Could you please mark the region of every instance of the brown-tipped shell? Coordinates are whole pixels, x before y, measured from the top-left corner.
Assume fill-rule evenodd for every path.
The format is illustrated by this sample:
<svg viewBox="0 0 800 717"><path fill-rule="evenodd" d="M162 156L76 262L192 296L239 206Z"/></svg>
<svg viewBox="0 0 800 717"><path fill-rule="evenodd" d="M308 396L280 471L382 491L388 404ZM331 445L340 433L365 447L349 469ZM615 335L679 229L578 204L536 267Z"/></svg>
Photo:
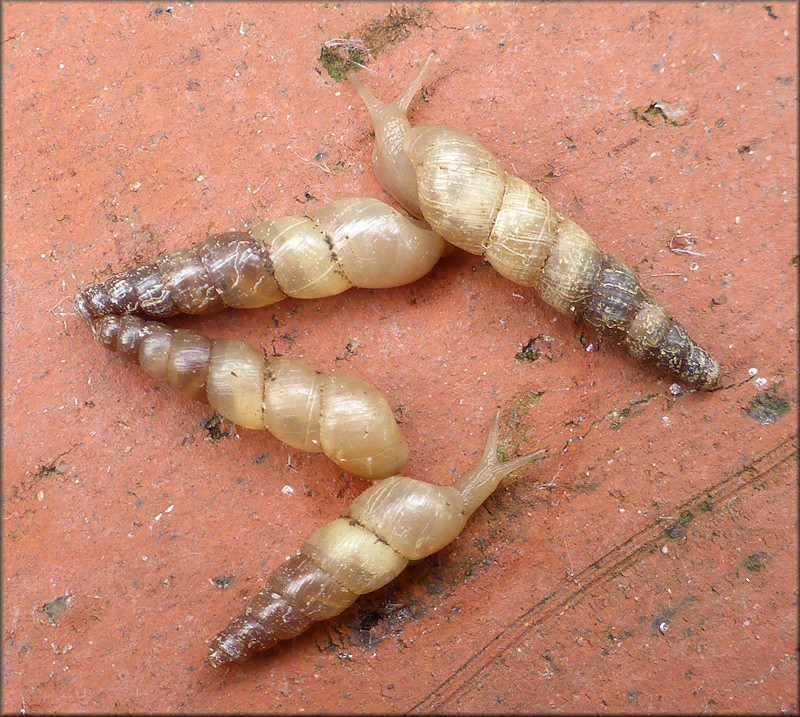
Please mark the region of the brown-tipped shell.
<svg viewBox="0 0 800 717"><path fill-rule="evenodd" d="M408 130L403 144L417 175L419 202L424 219L446 240L471 253L482 255L504 276L520 284L534 288L547 304L626 347L632 355L651 361L656 366L703 390L716 387L721 377L721 366L674 321L653 297L645 292L630 268L600 250L590 236L574 222L559 215L545 198L521 179L507 174L488 150L466 134L446 126L431 125Z"/></svg>
<svg viewBox="0 0 800 717"><path fill-rule="evenodd" d="M120 317L111 315L94 321L93 327L98 340L104 345L139 363L145 371L158 380L167 382L189 397L206 401L222 416L244 427L269 431L288 444L305 451L322 452L347 471L374 480L399 473L407 460L408 448L398 429L391 408L377 390L360 380L345 376L317 373L297 360L264 356L261 352L243 342L221 339L211 340L189 331L172 329L158 322L144 320L128 315Z"/></svg>
<svg viewBox="0 0 800 717"><path fill-rule="evenodd" d="M316 620L323 620L341 613L360 595L380 588L399 574L409 561L425 558L452 542L460 533L469 517L510 471L530 462L534 454L501 463L496 452L499 416L497 412L484 455L476 467L464 475L454 487L441 487L398 475L377 482L357 497L343 517L332 521L315 532L296 555L290 557L268 578L264 587L211 643L208 657L213 666L244 661L254 654L270 648L279 640L299 635Z"/></svg>
<svg viewBox="0 0 800 717"><path fill-rule="evenodd" d="M420 88L431 56L395 102L383 104L353 75L348 76L369 109L376 137L372 166L383 187L417 216L422 216L440 236L468 252L484 256L502 275L523 286L533 287L549 305L577 320L582 320L626 347L635 356L646 359L683 380L706 390L719 384L721 366L665 313L661 316L652 307L658 303L643 291L627 267L612 261L579 226L557 213L543 196L518 177L507 174L489 151L464 132L440 124L412 128L404 114L413 94ZM412 169L411 173L405 160L398 160L400 143Z"/></svg>
<svg viewBox="0 0 800 717"><path fill-rule="evenodd" d="M226 308L256 308L270 305L288 296L299 298L318 298L338 294L354 286L364 288L389 288L412 282L425 275L445 252L445 243L428 226L375 199L342 199L317 208L307 217L282 217L256 225L248 232L229 232L209 237L189 249L170 253L153 262L113 276L78 292L74 301L77 312L86 318L95 318L109 314L134 314L158 318L181 314L207 314Z"/></svg>

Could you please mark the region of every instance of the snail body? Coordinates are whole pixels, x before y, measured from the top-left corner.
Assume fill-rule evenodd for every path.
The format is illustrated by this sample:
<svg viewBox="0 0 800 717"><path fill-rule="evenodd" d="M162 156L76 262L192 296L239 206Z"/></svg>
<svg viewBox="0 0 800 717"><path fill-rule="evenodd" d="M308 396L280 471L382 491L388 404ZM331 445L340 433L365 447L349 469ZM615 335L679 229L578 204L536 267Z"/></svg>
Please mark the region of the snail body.
<svg viewBox="0 0 800 717"><path fill-rule="evenodd" d="M706 350L696 344L655 298L643 289L630 268L598 248L593 239L573 221L559 214L539 192L523 180L504 171L493 155L471 136L446 125L411 126L404 118L411 94L419 88L432 59L433 52L406 89L393 103L380 103L354 74L347 76L369 109L377 139L372 159L375 172L385 189L412 215L423 218L445 240L470 253L482 256L503 276L520 285L533 288L543 300L559 312L582 321L627 349L634 356L648 361L688 383L709 390L718 384L722 369ZM415 192L404 189L413 184ZM397 161L401 153L407 161Z"/></svg>
<svg viewBox="0 0 800 717"><path fill-rule="evenodd" d="M371 480L386 478L401 471L408 457L408 446L401 436L390 406L375 388L357 379L340 375L319 373L297 360L279 357L264 357L260 351L242 342L224 339L209 339L199 334L129 315L110 315L92 321L92 329L101 344L139 363L146 372L158 380L167 382L189 398L206 402L222 416L243 427L268 431L287 444L303 451L323 453L345 470Z"/></svg>
<svg viewBox="0 0 800 717"><path fill-rule="evenodd" d="M243 662L256 653L267 650L280 641L301 634L316 621L328 619L341 613L361 595L379 589L397 576L410 561L423 559L444 547L459 535L471 515L495 489L504 476L533 459L539 452L501 463L497 459L498 411L481 461L452 487L442 487L399 475L378 481L357 497L343 516L317 530L295 555L291 556L269 576L264 587L211 643L207 657L213 666Z"/></svg>
<svg viewBox="0 0 800 717"><path fill-rule="evenodd" d="M211 236L188 249L169 253L154 262L135 267L77 292L74 303L79 314L87 318L131 313L154 318L163 318L179 314L208 314L227 308L256 308L271 305L288 296L303 299L333 296L354 286L362 288L390 288L415 281L429 271L445 251L445 242L422 222L406 215L377 200L363 198L338 200L317 208L306 217L282 217L256 225L247 232L228 232Z"/></svg>

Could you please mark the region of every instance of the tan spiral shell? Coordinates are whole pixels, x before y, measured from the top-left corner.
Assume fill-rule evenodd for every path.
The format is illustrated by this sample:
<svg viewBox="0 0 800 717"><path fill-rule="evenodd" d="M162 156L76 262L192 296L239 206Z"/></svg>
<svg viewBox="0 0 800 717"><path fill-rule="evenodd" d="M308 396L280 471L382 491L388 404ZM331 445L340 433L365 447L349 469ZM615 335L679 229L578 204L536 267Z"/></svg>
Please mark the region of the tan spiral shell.
<svg viewBox="0 0 800 717"><path fill-rule="evenodd" d="M408 447L401 435L389 405L376 389L360 380L342 375L318 373L298 360L278 357L265 357L262 352L242 342L224 339L209 339L191 331L170 328L159 322L143 320L137 317L109 315L93 321L93 330L100 343L138 362L148 374L173 386L190 398L207 402L222 416L246 428L267 430L288 445L307 452L322 452L345 470L374 481L400 472L408 457Z"/></svg>
<svg viewBox="0 0 800 717"><path fill-rule="evenodd" d="M441 124L412 128L405 117L410 93L418 89L431 60L432 54L397 101L387 104L378 101L354 74L349 77L370 111L377 139L372 164L381 183L411 214L422 217L444 239L468 252L484 256L502 275L519 284L533 288L545 302L564 314L586 323L600 333L625 346L630 353L704 390L718 385L722 369L706 350L696 344L655 298L644 290L631 269L598 248L592 238L574 222L558 213L540 193L517 176L506 173L488 149L463 132ZM397 160L403 153L407 162ZM406 189L414 184L416 193Z"/></svg>
<svg viewBox="0 0 800 717"><path fill-rule="evenodd" d="M151 263L140 265L77 292L74 303L79 314L86 318L129 313L158 318L182 314L207 314L227 308L255 308L270 305L288 296L305 299L333 296L353 287L368 288L389 288L412 282L427 273L444 253L446 245L425 223L408 216L377 200L366 198L352 198L335 201L312 210L307 217L282 217L256 225L248 232L229 232L211 236L188 249L170 253Z"/></svg>
<svg viewBox="0 0 800 717"><path fill-rule="evenodd" d="M289 557L268 577L264 587L212 642L209 648L209 660L214 667L233 662L243 662L256 653L267 650L279 641L296 636L308 629L314 621L324 620L341 613L361 595L379 589L397 576L410 561L424 558L443 548L457 537L472 514L495 489L504 476L536 457L541 451L501 463L496 455L499 415L497 411L484 454L479 464L452 487L442 487L402 476L394 476L378 482L358 496L343 516L317 530L295 555Z"/></svg>

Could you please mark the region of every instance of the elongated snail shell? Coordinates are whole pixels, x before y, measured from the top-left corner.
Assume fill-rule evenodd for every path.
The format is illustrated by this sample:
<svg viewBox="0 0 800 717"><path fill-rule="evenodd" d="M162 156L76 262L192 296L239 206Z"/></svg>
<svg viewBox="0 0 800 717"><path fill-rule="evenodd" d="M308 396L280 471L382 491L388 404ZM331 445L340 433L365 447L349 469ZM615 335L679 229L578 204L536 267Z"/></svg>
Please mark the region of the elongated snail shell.
<svg viewBox="0 0 800 717"><path fill-rule="evenodd" d="M443 548L457 537L472 514L495 489L503 477L536 457L542 450L500 464L497 457L498 410L482 460L452 487L442 487L402 476L394 476L378 482L359 495L342 517L317 530L295 555L291 556L269 576L264 587L210 644L208 658L214 667L233 662L243 662L256 653L267 650L278 642L301 634L316 621L328 619L341 613L361 595L378 589L394 579L410 561L422 559Z"/></svg>
<svg viewBox="0 0 800 717"><path fill-rule="evenodd" d="M467 134L442 124L412 128L405 115L411 97L419 88L433 56L432 52L419 72L393 103L380 103L353 73L348 76L369 110L376 136L372 167L384 187L412 215L423 218L442 238L470 253L483 256L502 275L520 285L533 288L545 302L563 314L585 322L596 331L625 346L629 353L702 389L713 389L719 382L722 368L708 352L691 340L684 328L669 316L660 302L643 289L631 269L598 248L594 241L577 224L558 213L538 191L519 178L505 172L489 151Z"/></svg>
<svg viewBox="0 0 800 717"><path fill-rule="evenodd" d="M300 450L323 453L345 470L371 480L386 478L401 471L408 457L408 447L401 435L389 405L376 389L360 380L340 375L318 373L298 360L278 357L264 357L260 351L242 342L224 339L209 339L191 331L170 328L159 322L143 320L137 317L108 315L92 322L93 331L101 344L139 363L146 372L158 380L167 382L187 397L206 402L222 416L245 428L267 430L280 440Z"/></svg>
<svg viewBox="0 0 800 717"><path fill-rule="evenodd" d="M421 221L407 216L376 199L342 199L319 207L304 217L282 217L256 225L248 232L229 232L211 236L188 249L169 253L153 263L144 264L78 291L74 301L77 312L86 318L129 313L158 318L182 314L208 314L227 308L255 308L270 305L288 296L305 299L333 296L354 286L362 288L389 288L412 282L426 274L443 254L447 245Z"/></svg>

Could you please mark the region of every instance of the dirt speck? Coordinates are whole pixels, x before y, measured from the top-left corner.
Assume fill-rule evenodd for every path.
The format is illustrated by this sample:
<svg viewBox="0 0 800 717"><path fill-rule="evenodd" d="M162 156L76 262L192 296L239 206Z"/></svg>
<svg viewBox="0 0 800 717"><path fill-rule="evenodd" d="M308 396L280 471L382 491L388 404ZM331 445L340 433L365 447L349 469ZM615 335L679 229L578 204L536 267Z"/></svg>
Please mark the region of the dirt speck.
<svg viewBox="0 0 800 717"><path fill-rule="evenodd" d="M684 107L679 103L672 105L662 100L659 100L647 106L636 108L631 111L634 119L652 126L656 125L659 118L667 125L675 127L685 125L688 123L687 113Z"/></svg>
<svg viewBox="0 0 800 717"><path fill-rule="evenodd" d="M411 27L423 28L433 12L419 8L392 7L385 18L368 22L352 33L345 34L343 38L332 39L323 43L318 61L335 82L341 82L347 72L355 68L367 66L369 56L374 56L391 46L407 38Z"/></svg>
<svg viewBox="0 0 800 717"><path fill-rule="evenodd" d="M229 437L233 435L233 430L230 423L219 414L215 412L211 416L204 419L200 422L200 427L208 432L206 439L211 441L216 444L221 440Z"/></svg>
<svg viewBox="0 0 800 717"><path fill-rule="evenodd" d="M758 573L766 566L770 559L768 554L761 552L756 552L749 556L744 562L744 566L750 573Z"/></svg>
<svg viewBox="0 0 800 717"><path fill-rule="evenodd" d="M55 624L56 619L65 613L67 609L71 606L74 596L70 594L64 594L45 604L41 607L41 611L48 615L51 623Z"/></svg>
<svg viewBox="0 0 800 717"><path fill-rule="evenodd" d="M758 394L751 400L747 408L743 409L744 414L752 418L758 423L764 425L775 423L778 419L789 411L790 405L788 400L776 394L766 391Z"/></svg>
<svg viewBox="0 0 800 717"><path fill-rule="evenodd" d="M552 363L553 359L552 346L553 339L549 336L541 334L531 339L519 349L515 356L516 361L526 361L533 362L543 357Z"/></svg>
<svg viewBox="0 0 800 717"><path fill-rule="evenodd" d="M211 579L211 582L219 588L223 590L228 588L231 584L233 582L234 576L233 574L223 574Z"/></svg>
<svg viewBox="0 0 800 717"><path fill-rule="evenodd" d="M694 517L690 510L683 510L677 520L670 524L665 530L668 537L674 540L678 540L686 537L688 530L688 525L693 521Z"/></svg>

